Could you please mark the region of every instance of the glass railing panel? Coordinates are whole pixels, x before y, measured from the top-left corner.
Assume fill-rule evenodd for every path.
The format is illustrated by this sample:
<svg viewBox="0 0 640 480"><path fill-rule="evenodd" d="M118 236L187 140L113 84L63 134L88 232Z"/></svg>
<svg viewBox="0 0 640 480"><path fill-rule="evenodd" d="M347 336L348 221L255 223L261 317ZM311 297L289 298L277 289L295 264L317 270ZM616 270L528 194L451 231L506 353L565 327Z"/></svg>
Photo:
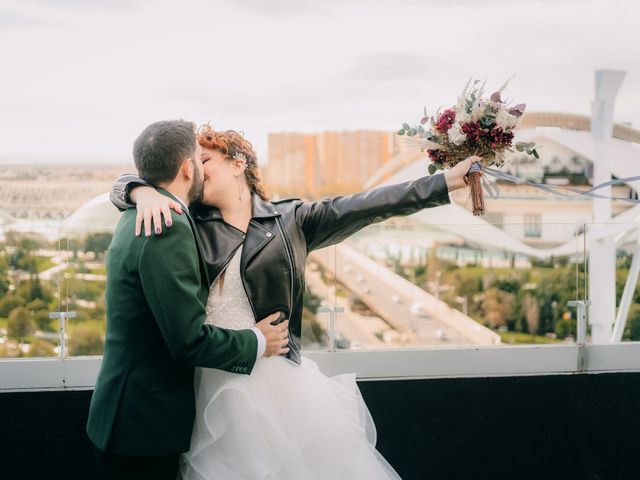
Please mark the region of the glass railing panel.
<svg viewBox="0 0 640 480"><path fill-rule="evenodd" d="M60 356L60 334L58 320L50 318L50 312L58 309L57 289L60 260L57 229L53 228L46 222L34 222L15 219L7 215L0 218L0 358L35 358Z"/></svg>
<svg viewBox="0 0 640 480"><path fill-rule="evenodd" d="M536 238L530 238L530 224L503 224L499 227L489 224L421 226L407 221L396 221L368 227L336 247L336 290L342 291L346 299L345 312L339 314L337 323L343 330L360 332L353 348L378 348L484 346L532 344L573 343L576 336L576 315L567 302L585 299L584 258L583 245L580 241L583 225L541 224Z"/></svg>
<svg viewBox="0 0 640 480"><path fill-rule="evenodd" d="M304 306L302 324L302 350L327 350L344 347L343 340L335 328L336 317L334 307L340 303L338 298L341 294L336 287L335 277L332 271L336 261L335 254L335 247L328 247L311 253L307 259L305 274Z"/></svg>
<svg viewBox="0 0 640 480"><path fill-rule="evenodd" d="M640 341L640 287L638 280L640 269L640 224L636 222L609 222L587 224L586 248L588 253L587 260L587 270L589 274L589 299L591 303L589 311L589 342L598 343Z"/></svg>
<svg viewBox="0 0 640 480"><path fill-rule="evenodd" d="M69 357L99 355L103 353L106 322L105 290L106 284L105 256L113 234L109 231L97 229L67 227L62 233L60 241L61 266L59 279L60 307L56 315L66 317L66 332L65 355Z"/></svg>

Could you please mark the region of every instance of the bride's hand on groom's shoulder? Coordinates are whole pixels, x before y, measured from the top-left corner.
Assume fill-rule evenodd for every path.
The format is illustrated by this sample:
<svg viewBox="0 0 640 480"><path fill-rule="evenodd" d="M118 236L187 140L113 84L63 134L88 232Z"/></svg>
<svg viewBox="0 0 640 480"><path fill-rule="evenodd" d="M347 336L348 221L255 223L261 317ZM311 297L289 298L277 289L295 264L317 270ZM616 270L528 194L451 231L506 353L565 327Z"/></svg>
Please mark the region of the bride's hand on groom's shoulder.
<svg viewBox="0 0 640 480"><path fill-rule="evenodd" d="M138 187L131 191L131 198L136 204L137 212L135 228L135 235L140 236L144 224L144 232L147 237L151 236L152 226L156 235L162 234L162 218L163 216L166 227L171 227L172 223L171 210L179 214L183 213L181 206L178 202L158 193L155 189L148 187Z"/></svg>

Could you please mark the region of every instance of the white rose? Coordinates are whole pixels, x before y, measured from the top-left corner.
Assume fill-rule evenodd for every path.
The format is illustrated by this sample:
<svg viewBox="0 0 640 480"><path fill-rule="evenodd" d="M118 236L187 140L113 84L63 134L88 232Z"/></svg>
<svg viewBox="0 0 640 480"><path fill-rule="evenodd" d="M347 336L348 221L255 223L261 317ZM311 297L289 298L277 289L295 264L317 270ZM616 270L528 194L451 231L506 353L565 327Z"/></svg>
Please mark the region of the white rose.
<svg viewBox="0 0 640 480"><path fill-rule="evenodd" d="M496 118L496 124L504 129L510 129L514 127L518 121L517 117L508 113L505 109L501 108L497 113Z"/></svg>
<svg viewBox="0 0 640 480"><path fill-rule="evenodd" d="M466 141L466 134L461 132L461 127L459 123L455 123L448 131L448 135L449 141L455 145L460 145Z"/></svg>

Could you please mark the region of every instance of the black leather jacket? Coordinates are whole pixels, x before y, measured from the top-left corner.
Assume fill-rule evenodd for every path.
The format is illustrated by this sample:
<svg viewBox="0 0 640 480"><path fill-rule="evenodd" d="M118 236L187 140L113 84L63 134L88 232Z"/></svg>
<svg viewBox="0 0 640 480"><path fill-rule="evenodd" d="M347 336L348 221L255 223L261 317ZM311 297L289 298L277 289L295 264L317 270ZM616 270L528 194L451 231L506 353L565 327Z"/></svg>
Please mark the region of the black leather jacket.
<svg viewBox="0 0 640 480"><path fill-rule="evenodd" d="M195 203L190 209L201 239L204 259L208 267L209 279L213 283L224 270L236 250L244 243L240 267L244 286L256 319L261 319L276 311L283 311L289 320L290 337L288 359L300 364L300 350L306 258L309 252L338 243L369 224L382 221L392 216L413 214L421 209L450 203L448 192L443 173L395 185L380 187L350 196L329 198L314 202L291 199L268 202L262 200L254 193L252 215L246 235L224 221L218 209ZM125 175L116 180L111 193L111 200L120 210L135 207L129 201L128 194L134 186L150 184L133 175Z"/></svg>

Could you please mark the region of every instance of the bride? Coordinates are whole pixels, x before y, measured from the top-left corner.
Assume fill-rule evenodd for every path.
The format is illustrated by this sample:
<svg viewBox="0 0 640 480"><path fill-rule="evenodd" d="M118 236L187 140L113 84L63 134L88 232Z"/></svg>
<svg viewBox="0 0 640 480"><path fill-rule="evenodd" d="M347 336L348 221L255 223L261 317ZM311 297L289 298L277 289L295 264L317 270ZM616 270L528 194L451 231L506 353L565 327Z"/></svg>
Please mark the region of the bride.
<svg viewBox="0 0 640 480"><path fill-rule="evenodd" d="M285 356L259 358L250 376L199 367L196 372L196 418L189 452L182 455L180 469L182 479L197 480L215 478L252 480L315 479L398 479L398 475L375 448L376 438L375 426L357 386L354 375L324 376L313 361L301 355L300 344L306 257L310 251L338 243L367 225L397 215L408 215L421 209L450 203L448 192L466 186L465 174L479 157L470 157L445 173L396 185L381 187L354 195L309 202L293 199L270 202L259 174L256 154L250 142L236 131L216 131L206 124L198 132L205 181L202 202L191 208L203 246L203 251L212 283L207 305L207 322L227 329L243 329L255 326L256 319L280 310L290 321L289 350ZM128 175L119 178L112 191L112 200L119 208L132 208L135 201L140 214L136 233L140 235L142 218L146 235L150 236L152 222L157 234L161 229L161 219L171 219L170 209L181 211L180 205L159 194L142 179Z"/></svg>

